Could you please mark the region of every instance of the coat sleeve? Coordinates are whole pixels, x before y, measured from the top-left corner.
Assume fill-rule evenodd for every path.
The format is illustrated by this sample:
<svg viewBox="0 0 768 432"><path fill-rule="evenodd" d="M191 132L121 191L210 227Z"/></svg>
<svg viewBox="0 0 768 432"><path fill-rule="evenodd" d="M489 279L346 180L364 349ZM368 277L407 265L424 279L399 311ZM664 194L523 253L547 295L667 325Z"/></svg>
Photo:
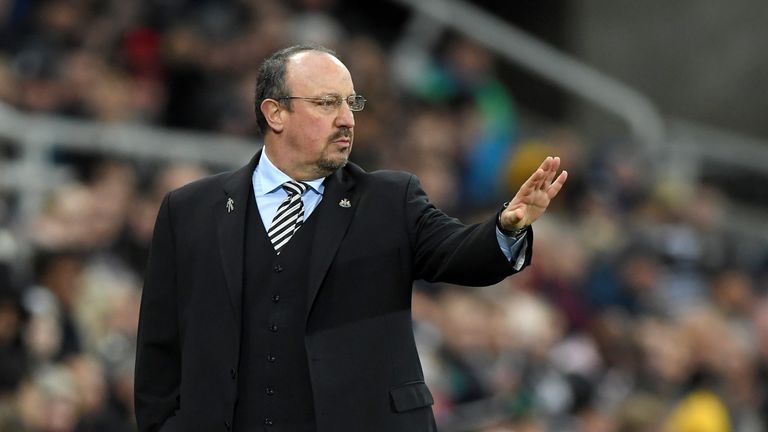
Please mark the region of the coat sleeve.
<svg viewBox="0 0 768 432"><path fill-rule="evenodd" d="M180 340L176 283L176 259L170 207L171 195L170 192L162 202L155 225L151 249L147 266L142 294L138 331L135 378L135 410L138 427L140 432L175 431L173 416L179 408L179 392L181 371L180 348Z"/></svg>
<svg viewBox="0 0 768 432"><path fill-rule="evenodd" d="M418 179L412 175L408 183L404 205L414 253L415 278L435 282L444 282L470 286L484 286L496 283L527 266L530 262L532 247L532 230L528 228L527 239L528 245L524 263L517 271L503 254L496 237L496 224L495 217L479 224L465 225L455 218L449 217L430 203Z"/></svg>

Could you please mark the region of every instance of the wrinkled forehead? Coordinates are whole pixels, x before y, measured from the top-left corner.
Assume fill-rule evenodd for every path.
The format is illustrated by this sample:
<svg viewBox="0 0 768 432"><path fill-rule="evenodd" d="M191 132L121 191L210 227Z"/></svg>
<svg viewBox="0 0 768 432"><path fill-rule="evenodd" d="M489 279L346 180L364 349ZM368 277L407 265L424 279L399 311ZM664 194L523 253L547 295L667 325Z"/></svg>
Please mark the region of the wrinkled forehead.
<svg viewBox="0 0 768 432"><path fill-rule="evenodd" d="M333 94L348 95L355 92L350 73L344 64L337 58L327 53L316 51L304 51L291 56L287 63L286 80L289 92L294 96L315 96L325 94Z"/></svg>

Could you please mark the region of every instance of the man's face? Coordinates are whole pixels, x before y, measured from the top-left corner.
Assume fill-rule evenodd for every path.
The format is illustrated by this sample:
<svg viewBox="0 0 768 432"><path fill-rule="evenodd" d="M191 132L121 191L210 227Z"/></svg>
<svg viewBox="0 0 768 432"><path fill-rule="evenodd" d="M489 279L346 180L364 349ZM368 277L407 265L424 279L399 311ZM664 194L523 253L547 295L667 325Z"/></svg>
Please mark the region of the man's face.
<svg viewBox="0 0 768 432"><path fill-rule="evenodd" d="M292 110L285 113L284 122L285 144L300 171L312 177L306 179L325 177L345 165L351 151L353 141L354 119L353 114L346 102L342 102L341 107L331 107L323 106L315 101L291 99ZM330 96L338 96L345 98L355 93L350 73L338 59L326 53L311 51L295 54L288 62L286 82L289 90L289 96L296 97L319 98Z"/></svg>

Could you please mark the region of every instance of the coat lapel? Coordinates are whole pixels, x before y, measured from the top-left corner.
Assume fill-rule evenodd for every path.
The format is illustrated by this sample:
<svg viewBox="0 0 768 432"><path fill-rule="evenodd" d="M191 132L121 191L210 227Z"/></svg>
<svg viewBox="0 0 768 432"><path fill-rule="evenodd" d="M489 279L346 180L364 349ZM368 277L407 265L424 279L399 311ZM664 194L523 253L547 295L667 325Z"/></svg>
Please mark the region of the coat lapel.
<svg viewBox="0 0 768 432"><path fill-rule="evenodd" d="M259 159L261 151L259 150L250 163L234 172L224 181L223 188L224 197L222 201L220 223L218 224L219 248L228 292L238 330L240 329L241 315L241 304L243 285L243 273L245 221L248 199L248 195L252 190L252 177L253 171Z"/></svg>
<svg viewBox="0 0 768 432"><path fill-rule="evenodd" d="M339 169L327 179L323 198L321 202L321 208L316 209L318 219L317 221L315 238L312 248L308 274L308 290L307 317L311 310L319 289L342 241L357 207L357 198L354 193L354 182L348 175L344 175L345 169Z"/></svg>

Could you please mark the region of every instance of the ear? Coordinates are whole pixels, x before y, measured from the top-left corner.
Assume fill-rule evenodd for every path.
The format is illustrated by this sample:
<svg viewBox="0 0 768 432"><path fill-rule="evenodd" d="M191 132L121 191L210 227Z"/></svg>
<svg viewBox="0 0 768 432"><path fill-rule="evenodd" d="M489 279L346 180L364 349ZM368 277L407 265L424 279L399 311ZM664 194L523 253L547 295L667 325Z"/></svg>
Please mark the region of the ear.
<svg viewBox="0 0 768 432"><path fill-rule="evenodd" d="M273 99L264 99L260 106L261 111L265 118L269 126L274 132L279 133L284 129L283 120L283 113L284 111L278 102Z"/></svg>

